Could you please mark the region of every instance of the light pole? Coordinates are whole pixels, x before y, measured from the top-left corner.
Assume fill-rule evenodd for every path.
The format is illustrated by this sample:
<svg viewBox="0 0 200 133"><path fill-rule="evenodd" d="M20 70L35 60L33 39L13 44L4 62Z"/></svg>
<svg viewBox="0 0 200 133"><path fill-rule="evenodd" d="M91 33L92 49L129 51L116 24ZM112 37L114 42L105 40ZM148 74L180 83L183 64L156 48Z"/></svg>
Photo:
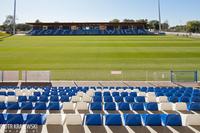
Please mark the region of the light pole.
<svg viewBox="0 0 200 133"><path fill-rule="evenodd" d="M13 20L14 18L13 23L13 35L17 34L16 33L16 0L14 0L14 11Z"/></svg>
<svg viewBox="0 0 200 133"><path fill-rule="evenodd" d="M158 0L158 8L159 20L159 33L160 33L162 29L161 26L161 15L160 4L160 0Z"/></svg>

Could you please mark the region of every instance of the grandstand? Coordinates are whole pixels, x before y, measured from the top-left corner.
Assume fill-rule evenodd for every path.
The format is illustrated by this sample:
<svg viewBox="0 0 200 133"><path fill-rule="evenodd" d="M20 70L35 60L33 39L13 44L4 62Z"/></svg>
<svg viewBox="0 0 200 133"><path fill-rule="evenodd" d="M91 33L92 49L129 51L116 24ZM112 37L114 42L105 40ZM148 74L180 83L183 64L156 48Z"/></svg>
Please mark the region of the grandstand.
<svg viewBox="0 0 200 133"><path fill-rule="evenodd" d="M36 35L34 36L44 35L146 35L153 34L146 29L145 30L146 24L147 23L137 22L126 23L124 22L118 23L108 22L110 23L102 22L81 22L77 23L26 23L33 26L31 31L26 34L31 35Z"/></svg>

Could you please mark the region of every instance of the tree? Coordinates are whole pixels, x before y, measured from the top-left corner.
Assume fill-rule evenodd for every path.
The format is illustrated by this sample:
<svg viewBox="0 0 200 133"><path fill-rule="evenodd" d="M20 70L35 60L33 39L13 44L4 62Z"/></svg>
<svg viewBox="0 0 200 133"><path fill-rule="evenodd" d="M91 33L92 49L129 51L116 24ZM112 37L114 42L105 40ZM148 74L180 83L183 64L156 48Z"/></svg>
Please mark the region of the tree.
<svg viewBox="0 0 200 133"><path fill-rule="evenodd" d="M186 27L188 32L196 33L200 33L200 21L194 21L196 20L192 21L187 22L187 23Z"/></svg>
<svg viewBox="0 0 200 133"><path fill-rule="evenodd" d="M148 22L148 25L149 29L158 30L159 30L159 21L155 20L152 20Z"/></svg>
<svg viewBox="0 0 200 133"><path fill-rule="evenodd" d="M12 33L13 29L14 21L14 17L12 15L8 15L6 18L6 19L3 24L3 27L4 31L9 32L7 33Z"/></svg>
<svg viewBox="0 0 200 133"><path fill-rule="evenodd" d="M123 22L130 23L135 22L135 20L131 19L124 19Z"/></svg>
<svg viewBox="0 0 200 133"><path fill-rule="evenodd" d="M109 22L113 23L119 23L121 21L118 19L114 19Z"/></svg>
<svg viewBox="0 0 200 133"><path fill-rule="evenodd" d="M167 29L168 31L169 27L168 21L165 21L165 22L161 24L162 30L166 31Z"/></svg>
<svg viewBox="0 0 200 133"><path fill-rule="evenodd" d="M27 24L17 24L16 27L17 30L20 31L27 31L31 30L31 26Z"/></svg>
<svg viewBox="0 0 200 133"><path fill-rule="evenodd" d="M37 23L41 23L39 19L38 19L34 22Z"/></svg>

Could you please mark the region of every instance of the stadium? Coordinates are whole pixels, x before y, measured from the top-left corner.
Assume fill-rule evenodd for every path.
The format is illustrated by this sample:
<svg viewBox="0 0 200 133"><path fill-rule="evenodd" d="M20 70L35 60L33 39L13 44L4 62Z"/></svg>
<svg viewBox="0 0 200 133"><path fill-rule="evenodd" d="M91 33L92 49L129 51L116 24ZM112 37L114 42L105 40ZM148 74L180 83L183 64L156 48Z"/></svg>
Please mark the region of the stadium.
<svg viewBox="0 0 200 133"><path fill-rule="evenodd" d="M138 0L123 2L116 0L107 1L97 2L86 0L83 3L79 0L73 1L63 1L60 3L53 1L42 1L38 0L32 1L2 0L0 7L0 16L7 15L10 10L14 11L13 15L7 16L5 21L0 18L0 133L144 133L196 133L200 132L200 85L199 81L200 59L200 21L194 19L199 18L199 14L195 15L198 8L195 8L200 2L183 0L182 6L178 7L177 0L173 3L160 0L148 3L147 0L140 1ZM116 19L109 21L112 16L127 17L129 12L131 16L136 15L136 19L124 19L123 21ZM175 23L170 25L166 22L162 22L162 9L163 11L163 20L166 18ZM69 10L70 22L60 19L68 13ZM184 6L188 7L188 5L192 7L190 11L186 12ZM14 1L14 8L8 8ZM155 8L156 17L152 16ZM132 6L138 10L128 9ZM182 19L185 24L176 19ZM165 9L169 6L171 11ZM162 8L162 2L166 7ZM183 16L190 16L187 19ZM78 18L74 20L74 15ZM108 19L104 19L108 15ZM90 20L86 20L87 16ZM137 19L141 17L145 19ZM181 13L176 10L181 10ZM48 3L46 6L42 5Z"/></svg>

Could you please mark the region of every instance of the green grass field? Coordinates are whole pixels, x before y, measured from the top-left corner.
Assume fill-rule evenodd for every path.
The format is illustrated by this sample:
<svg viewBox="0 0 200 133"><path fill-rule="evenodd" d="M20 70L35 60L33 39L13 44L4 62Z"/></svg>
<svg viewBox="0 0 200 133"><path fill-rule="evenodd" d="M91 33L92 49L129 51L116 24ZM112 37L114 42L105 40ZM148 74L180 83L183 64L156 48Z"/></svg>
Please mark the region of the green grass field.
<svg viewBox="0 0 200 133"><path fill-rule="evenodd" d="M52 70L52 80L169 80L169 72L171 69L176 70L200 70L200 39L171 36L59 36L50 37L40 36L36 37L26 36L14 36L8 38L0 39L0 70ZM122 75L112 75L109 73L113 70L122 70Z"/></svg>

